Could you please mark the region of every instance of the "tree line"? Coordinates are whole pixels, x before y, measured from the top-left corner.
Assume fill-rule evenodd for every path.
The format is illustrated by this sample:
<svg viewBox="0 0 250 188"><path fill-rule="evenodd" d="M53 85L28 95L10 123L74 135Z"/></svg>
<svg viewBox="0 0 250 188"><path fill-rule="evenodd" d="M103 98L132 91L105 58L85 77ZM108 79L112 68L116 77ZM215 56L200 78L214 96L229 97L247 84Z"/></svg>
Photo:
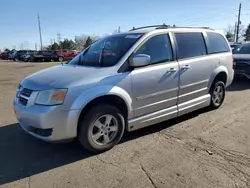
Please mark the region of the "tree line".
<svg viewBox="0 0 250 188"><path fill-rule="evenodd" d="M65 39L59 42L55 42L52 44L44 47L44 50L76 50L80 51L89 46L94 42L100 38L96 36L89 36L83 35L81 36L77 36L76 35L75 40L70 39Z"/></svg>
<svg viewBox="0 0 250 188"><path fill-rule="evenodd" d="M243 25L240 25L239 28L239 41L246 41L244 42L250 41L250 22L249 24L246 29L245 29ZM230 25L229 24L226 30L225 28L226 38L227 38L229 42L235 42L236 36L236 28L234 26Z"/></svg>

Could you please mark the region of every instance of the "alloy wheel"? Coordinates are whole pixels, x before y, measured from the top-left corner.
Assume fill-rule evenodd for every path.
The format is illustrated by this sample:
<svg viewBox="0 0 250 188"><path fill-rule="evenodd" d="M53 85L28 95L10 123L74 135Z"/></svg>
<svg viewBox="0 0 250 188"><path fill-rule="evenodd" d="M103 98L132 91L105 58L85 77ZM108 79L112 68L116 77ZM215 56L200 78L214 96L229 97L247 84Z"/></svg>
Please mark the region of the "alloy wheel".
<svg viewBox="0 0 250 188"><path fill-rule="evenodd" d="M223 89L221 85L217 85L214 90L212 95L212 99L214 103L214 104L219 105L220 105L223 100L223 93L224 93Z"/></svg>
<svg viewBox="0 0 250 188"><path fill-rule="evenodd" d="M91 129L90 129L93 142L98 145L106 145L110 143L115 139L118 132L118 123L117 119L113 116L109 114L105 114L107 115L103 115L96 120L93 124Z"/></svg>

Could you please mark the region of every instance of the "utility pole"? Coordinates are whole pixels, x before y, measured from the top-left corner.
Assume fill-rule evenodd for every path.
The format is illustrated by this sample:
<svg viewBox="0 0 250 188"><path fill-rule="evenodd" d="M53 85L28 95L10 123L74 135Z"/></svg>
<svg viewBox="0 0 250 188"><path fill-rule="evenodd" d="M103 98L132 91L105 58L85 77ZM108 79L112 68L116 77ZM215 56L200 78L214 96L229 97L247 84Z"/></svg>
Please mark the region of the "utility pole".
<svg viewBox="0 0 250 188"><path fill-rule="evenodd" d="M40 48L41 51L43 47L42 40L41 28L40 23L40 18L39 13L37 13L38 21L39 32L40 38L40 46L41 50Z"/></svg>
<svg viewBox="0 0 250 188"><path fill-rule="evenodd" d="M237 28L237 22L235 22L234 35L234 36L233 40L234 38L233 42L236 42L236 38Z"/></svg>
<svg viewBox="0 0 250 188"><path fill-rule="evenodd" d="M58 31L57 35L58 43L60 47L61 54L62 54L62 50L61 39L61 35Z"/></svg>
<svg viewBox="0 0 250 188"><path fill-rule="evenodd" d="M120 33L120 25L118 28L118 33Z"/></svg>
<svg viewBox="0 0 250 188"><path fill-rule="evenodd" d="M240 20L241 12L241 2L239 5L238 21L237 24L237 28L236 39L236 43L238 43L239 35L239 30L241 22Z"/></svg>
<svg viewBox="0 0 250 188"><path fill-rule="evenodd" d="M37 43L35 43L35 49L37 52Z"/></svg>

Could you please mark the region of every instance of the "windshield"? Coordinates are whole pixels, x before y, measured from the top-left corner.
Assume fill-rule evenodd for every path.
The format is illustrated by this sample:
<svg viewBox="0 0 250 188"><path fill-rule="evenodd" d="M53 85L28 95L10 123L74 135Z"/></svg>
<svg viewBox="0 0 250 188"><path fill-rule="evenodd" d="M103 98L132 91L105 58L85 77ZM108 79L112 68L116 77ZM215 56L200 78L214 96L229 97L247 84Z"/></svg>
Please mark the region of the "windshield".
<svg viewBox="0 0 250 188"><path fill-rule="evenodd" d="M88 48L84 50L80 53L73 59L69 62L69 64L74 65L95 66L102 66L106 67L115 65L121 58L143 34L136 34L124 34L109 36L99 40L94 43Z"/></svg>
<svg viewBox="0 0 250 188"><path fill-rule="evenodd" d="M248 44L243 44L233 50L233 53L236 54L250 54L250 43L246 43Z"/></svg>

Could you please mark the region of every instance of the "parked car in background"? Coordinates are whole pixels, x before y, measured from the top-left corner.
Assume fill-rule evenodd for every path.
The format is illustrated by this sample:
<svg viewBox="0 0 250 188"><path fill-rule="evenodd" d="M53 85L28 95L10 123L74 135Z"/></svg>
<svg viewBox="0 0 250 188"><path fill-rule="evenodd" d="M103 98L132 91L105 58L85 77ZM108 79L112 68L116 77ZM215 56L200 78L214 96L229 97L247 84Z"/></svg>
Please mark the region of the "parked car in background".
<svg viewBox="0 0 250 188"><path fill-rule="evenodd" d="M49 61L53 60L51 59L52 55L56 52L54 51L39 51L36 53L31 55L30 57L30 61L34 62L41 61Z"/></svg>
<svg viewBox="0 0 250 188"><path fill-rule="evenodd" d="M59 61L61 62L65 60L70 60L77 56L79 52L75 50L63 50L62 52L60 51L55 51L51 57L52 60L55 61Z"/></svg>
<svg viewBox="0 0 250 188"><path fill-rule="evenodd" d="M15 50L13 50L9 52L8 57L9 60L14 60L15 55L17 51Z"/></svg>
<svg viewBox="0 0 250 188"><path fill-rule="evenodd" d="M94 43L67 64L56 66L33 74L22 80L17 88L17 92L13 101L14 110L21 127L28 133L33 136L46 141L59 141L77 138L83 147L93 152L102 152L110 149L116 145L121 139L125 130L132 131L174 118L208 106L212 109L217 109L222 105L225 97L226 87L232 83L234 72L232 67L233 59L230 47L224 35L213 30L201 28L184 28L172 27L164 26L152 26L135 29L129 32L111 35L101 39Z"/></svg>
<svg viewBox="0 0 250 188"><path fill-rule="evenodd" d="M8 60L8 53L10 52L7 51L5 51L0 54L0 59L7 60Z"/></svg>
<svg viewBox="0 0 250 188"><path fill-rule="evenodd" d="M28 50L23 54L21 55L20 60L25 61L25 59L31 55L32 54L36 52L35 50Z"/></svg>
<svg viewBox="0 0 250 188"><path fill-rule="evenodd" d="M244 43L239 46L233 51L234 57L234 65L235 75L238 76L242 76L246 78L250 79L250 43Z"/></svg>
<svg viewBox="0 0 250 188"><path fill-rule="evenodd" d="M230 44L230 47L232 51L236 49L240 44Z"/></svg>
<svg viewBox="0 0 250 188"><path fill-rule="evenodd" d="M24 60L22 61L29 62L31 61L31 56L38 54L37 53L37 51L32 50L28 50L30 51L27 51L27 53L23 55L22 59Z"/></svg>
<svg viewBox="0 0 250 188"><path fill-rule="evenodd" d="M14 61L18 61L22 60L23 56L23 55L27 53L27 50L20 50L16 52L14 57Z"/></svg>

